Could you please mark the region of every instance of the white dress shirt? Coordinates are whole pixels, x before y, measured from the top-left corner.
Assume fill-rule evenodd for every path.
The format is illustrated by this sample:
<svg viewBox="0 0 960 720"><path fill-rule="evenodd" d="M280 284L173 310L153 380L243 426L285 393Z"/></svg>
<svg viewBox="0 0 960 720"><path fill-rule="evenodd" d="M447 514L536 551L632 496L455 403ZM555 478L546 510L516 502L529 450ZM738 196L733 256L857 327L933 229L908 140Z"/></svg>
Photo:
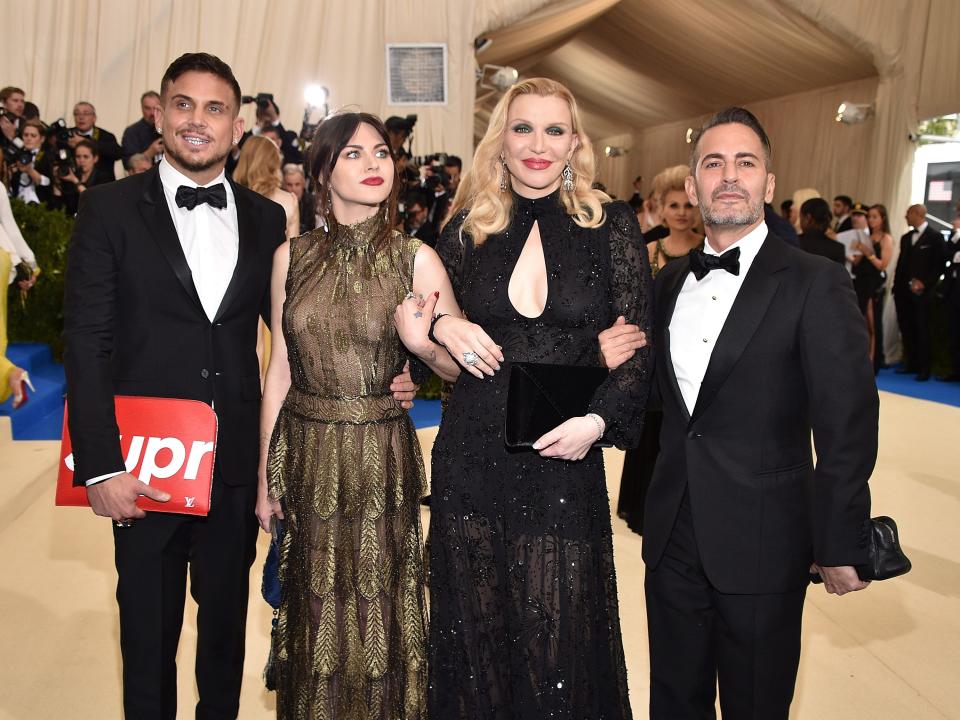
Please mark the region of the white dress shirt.
<svg viewBox="0 0 960 720"><path fill-rule="evenodd" d="M911 245L915 245L922 234L928 226L928 222L924 220L915 230L912 236L911 241Z"/></svg>
<svg viewBox="0 0 960 720"><path fill-rule="evenodd" d="M200 187L197 183L189 179L177 170L164 158L159 165L159 175L169 210L203 308L209 320L213 321L236 267L239 248L239 235L236 203L231 185L226 180L224 172L202 187L223 183L226 189L227 207L221 210L205 203L196 205L192 211L177 206L175 196L179 186ZM89 479L84 483L89 486L122 473L113 472Z"/></svg>
<svg viewBox="0 0 960 720"><path fill-rule="evenodd" d="M725 252L740 247L740 273L735 275L723 269L714 269L698 281L692 272L688 274L679 293L669 326L670 336L670 354L678 384L688 412L692 414L700 391L701 385L718 338L745 278L768 233L767 225L762 221L759 226L730 246ZM704 245L704 254L720 255L707 241Z"/></svg>

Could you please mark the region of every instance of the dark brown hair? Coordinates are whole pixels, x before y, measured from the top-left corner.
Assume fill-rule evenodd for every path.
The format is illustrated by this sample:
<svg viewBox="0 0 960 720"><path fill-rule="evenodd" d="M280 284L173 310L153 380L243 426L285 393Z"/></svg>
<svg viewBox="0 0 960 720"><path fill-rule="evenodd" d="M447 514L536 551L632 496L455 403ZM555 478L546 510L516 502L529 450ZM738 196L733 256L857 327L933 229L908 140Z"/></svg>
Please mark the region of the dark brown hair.
<svg viewBox="0 0 960 720"><path fill-rule="evenodd" d="M187 53L174 60L167 68L162 79L160 89L161 95L165 96L170 85L186 72L203 72L215 75L226 82L230 86L234 96L235 103L234 114L238 114L241 103L241 89L229 65L217 57L208 53Z"/></svg>
<svg viewBox="0 0 960 720"><path fill-rule="evenodd" d="M699 161L699 142L706 131L718 126L728 124L741 124L752 130L757 136L763 148L766 170L770 172L772 148L770 140L758 119L749 111L744 108L734 106L723 109L707 120L694 136L689 164L691 173L695 174L696 167Z"/></svg>
<svg viewBox="0 0 960 720"><path fill-rule="evenodd" d="M889 222L887 208L882 204L877 203L869 207L868 210L873 209L877 210L881 217L882 221L881 227L884 233L890 234L891 230Z"/></svg>
<svg viewBox="0 0 960 720"><path fill-rule="evenodd" d="M389 137L383 121L373 114L362 112L346 112L336 114L324 120L317 129L310 146L308 161L309 173L313 183L318 213L324 217L332 235L338 225L332 211L332 200L329 187L330 178L341 152L349 142L361 124L371 125L389 149ZM380 206L380 212L386 211L386 220L382 233L375 241L375 248L380 249L391 241L393 229L397 222L397 201L400 183L394 162L391 192Z"/></svg>

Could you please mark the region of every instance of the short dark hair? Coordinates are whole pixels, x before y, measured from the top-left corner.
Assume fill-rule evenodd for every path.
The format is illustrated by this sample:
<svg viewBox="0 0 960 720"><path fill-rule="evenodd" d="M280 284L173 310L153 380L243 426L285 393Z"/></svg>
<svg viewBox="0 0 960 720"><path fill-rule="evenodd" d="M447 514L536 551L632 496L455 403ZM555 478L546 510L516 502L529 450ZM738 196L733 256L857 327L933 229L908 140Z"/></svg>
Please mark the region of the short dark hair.
<svg viewBox="0 0 960 720"><path fill-rule="evenodd" d="M200 52L183 54L169 65L162 78L160 89L161 94L165 95L170 85L186 72L203 72L215 75L226 82L230 86L233 93L236 106L235 110L238 114L241 103L241 89L229 65L212 54Z"/></svg>
<svg viewBox="0 0 960 720"><path fill-rule="evenodd" d="M443 165L447 167L456 167L462 169L462 161L460 157L455 155L448 155L444 161Z"/></svg>
<svg viewBox="0 0 960 720"><path fill-rule="evenodd" d="M852 207L854 203L851 197L846 195L838 195L834 197L834 201L838 201L842 203L848 207Z"/></svg>
<svg viewBox="0 0 960 720"><path fill-rule="evenodd" d="M418 204L423 208L429 210L430 206L430 199L426 192L416 189L407 192L404 196L404 204L407 209L414 204Z"/></svg>
<svg viewBox="0 0 960 720"><path fill-rule="evenodd" d="M6 86L0 90L0 103L5 103L10 96L14 94L19 94L25 97L26 93L21 88L14 86Z"/></svg>
<svg viewBox="0 0 960 720"><path fill-rule="evenodd" d="M74 150L80 147L84 147L89 149L94 157L99 157L100 153L97 145L94 141L87 139L82 139L74 146Z"/></svg>
<svg viewBox="0 0 960 720"><path fill-rule="evenodd" d="M155 97L160 100L160 95L156 91L148 90L141 95L140 100L141 104L147 97Z"/></svg>
<svg viewBox="0 0 960 720"><path fill-rule="evenodd" d="M828 203L822 198L811 198L804 202L800 208L800 215L810 217L817 228L822 231L829 226L832 219L832 214Z"/></svg>
<svg viewBox="0 0 960 720"><path fill-rule="evenodd" d="M792 208L793 204L794 204L792 199L785 199L780 205L781 213L785 213L789 212Z"/></svg>
<svg viewBox="0 0 960 720"><path fill-rule="evenodd" d="M706 121L694 135L692 142L692 148L689 163L691 174L695 174L695 170L699 160L699 142L705 132L717 126L728 124L741 124L751 129L758 137L763 147L766 169L769 170L771 162L772 147L768 136L757 118L749 111L741 107L733 106L721 110Z"/></svg>

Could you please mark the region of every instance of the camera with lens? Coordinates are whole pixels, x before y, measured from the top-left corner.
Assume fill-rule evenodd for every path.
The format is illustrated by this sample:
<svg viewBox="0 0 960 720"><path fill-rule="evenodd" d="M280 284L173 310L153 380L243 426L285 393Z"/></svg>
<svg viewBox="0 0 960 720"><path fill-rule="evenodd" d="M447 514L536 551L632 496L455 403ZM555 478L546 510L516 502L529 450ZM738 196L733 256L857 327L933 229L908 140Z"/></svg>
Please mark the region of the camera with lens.
<svg viewBox="0 0 960 720"><path fill-rule="evenodd" d="M16 164L27 165L31 164L33 160L33 154L29 151L12 143L3 145L3 157L6 164L11 165Z"/></svg>
<svg viewBox="0 0 960 720"><path fill-rule="evenodd" d="M276 105L272 93L259 93L255 96L244 96L241 98L242 104L256 103L259 112Z"/></svg>
<svg viewBox="0 0 960 720"><path fill-rule="evenodd" d="M63 118L59 118L55 122L51 123L48 129L48 135L55 137L58 149L69 149L69 140L77 134L75 128L69 128Z"/></svg>

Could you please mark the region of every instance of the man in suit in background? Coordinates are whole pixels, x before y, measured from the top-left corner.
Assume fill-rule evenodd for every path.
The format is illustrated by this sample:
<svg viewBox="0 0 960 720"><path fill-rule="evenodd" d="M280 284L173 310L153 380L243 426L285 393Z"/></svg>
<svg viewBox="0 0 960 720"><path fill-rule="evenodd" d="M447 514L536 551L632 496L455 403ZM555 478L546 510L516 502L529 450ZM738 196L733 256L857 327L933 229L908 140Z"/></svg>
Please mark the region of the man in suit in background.
<svg viewBox="0 0 960 720"><path fill-rule="evenodd" d="M825 200L821 198L812 198L802 203L799 214L800 222L803 233L799 237L799 245L804 251L825 257L845 266L846 256L843 244L826 236L826 231L830 224L831 218L830 208Z"/></svg>
<svg viewBox="0 0 960 720"><path fill-rule="evenodd" d="M142 117L125 129L123 133L121 143L123 166L129 170L131 157L136 154L143 154L153 163L158 162L163 150L162 139L157 130L157 118L160 112L161 97L157 92L150 90L142 94L140 101Z"/></svg>
<svg viewBox="0 0 960 720"><path fill-rule="evenodd" d="M116 179L114 166L117 160L122 158L122 150L114 134L96 125L97 117L95 108L90 102L82 101L74 106L73 113L75 125L73 132L68 141L71 148L75 149L80 142L85 139L91 140L96 144L98 158L96 166L101 173L111 181Z"/></svg>
<svg viewBox="0 0 960 720"><path fill-rule="evenodd" d="M925 381L929 379L932 361L931 317L934 299L934 287L945 267L943 236L939 232L930 227L926 219L927 210L923 204L916 204L909 207L906 213L906 221L913 228L901 237L899 254L892 288L905 358L904 367L896 371L902 374L916 374L916 380Z"/></svg>
<svg viewBox="0 0 960 720"><path fill-rule="evenodd" d="M651 669L651 719L712 718L718 681L723 720L787 720L800 656L801 615L810 572L820 573L828 592L840 595L865 588L854 567L868 560L862 531L870 509L868 482L877 452L878 398L867 353L867 336L847 272L838 264L789 246L765 227L762 204L775 193L768 138L756 118L743 108L728 108L707 121L694 145L686 192L701 209L707 236L704 249L665 266L655 284L657 381L664 412L660 452L647 498L643 551ZM604 331L600 339L605 359L615 356L607 348L624 343L622 327ZM817 448L817 465L812 464L811 431Z"/></svg>
<svg viewBox="0 0 960 720"><path fill-rule="evenodd" d="M853 206L853 200L849 196L843 195L839 195L834 198L833 205L833 214L836 220L833 228L836 233L844 232L853 228L851 214L851 210Z"/></svg>
<svg viewBox="0 0 960 720"><path fill-rule="evenodd" d="M943 294L943 299L947 317L947 331L951 365L949 372L936 379L945 382L960 382L960 202L957 202L957 213L953 221L953 225L950 237L946 244L946 260L950 263L946 271Z"/></svg>

